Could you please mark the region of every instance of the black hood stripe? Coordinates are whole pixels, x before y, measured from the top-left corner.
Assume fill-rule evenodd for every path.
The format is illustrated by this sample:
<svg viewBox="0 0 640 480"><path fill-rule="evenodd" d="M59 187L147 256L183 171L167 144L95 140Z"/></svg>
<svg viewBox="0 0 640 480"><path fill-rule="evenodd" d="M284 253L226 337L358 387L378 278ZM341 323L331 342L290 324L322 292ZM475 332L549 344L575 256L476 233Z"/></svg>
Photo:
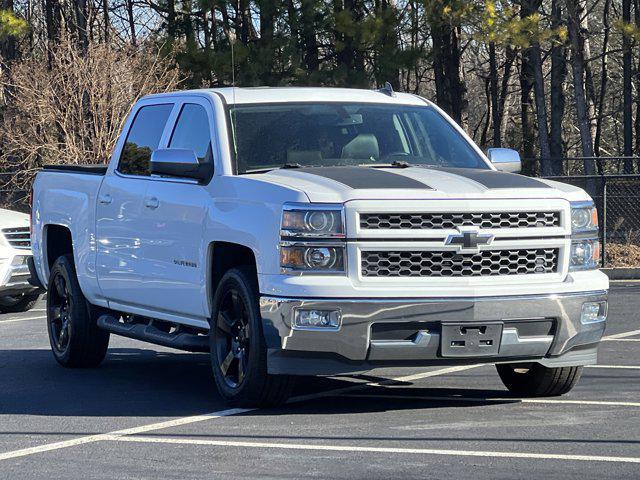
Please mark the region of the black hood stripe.
<svg viewBox="0 0 640 480"><path fill-rule="evenodd" d="M540 181L533 178L515 174L497 171L481 169L453 168L442 168L438 167L437 170L442 171L463 177L474 181L489 189L522 188L553 188L548 185Z"/></svg>
<svg viewBox="0 0 640 480"><path fill-rule="evenodd" d="M419 181L409 177L391 172L374 168L362 167L320 167L318 168L298 168L289 172L300 172L319 176L327 178L343 184L354 189L432 189L431 187Z"/></svg>

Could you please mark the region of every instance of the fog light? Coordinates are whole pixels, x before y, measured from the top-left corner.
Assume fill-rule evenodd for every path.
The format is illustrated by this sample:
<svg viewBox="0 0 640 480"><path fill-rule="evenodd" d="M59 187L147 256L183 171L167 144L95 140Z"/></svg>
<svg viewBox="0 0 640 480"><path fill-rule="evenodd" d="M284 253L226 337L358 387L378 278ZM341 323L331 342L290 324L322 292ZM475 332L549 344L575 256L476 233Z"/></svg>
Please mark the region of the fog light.
<svg viewBox="0 0 640 480"><path fill-rule="evenodd" d="M340 328L341 322L341 315L339 310L331 310L295 309L293 329L321 329L336 330Z"/></svg>
<svg viewBox="0 0 640 480"><path fill-rule="evenodd" d="M581 323L586 324L602 322L606 320L608 306L606 300L601 302L588 302L584 303L582 307L581 318Z"/></svg>

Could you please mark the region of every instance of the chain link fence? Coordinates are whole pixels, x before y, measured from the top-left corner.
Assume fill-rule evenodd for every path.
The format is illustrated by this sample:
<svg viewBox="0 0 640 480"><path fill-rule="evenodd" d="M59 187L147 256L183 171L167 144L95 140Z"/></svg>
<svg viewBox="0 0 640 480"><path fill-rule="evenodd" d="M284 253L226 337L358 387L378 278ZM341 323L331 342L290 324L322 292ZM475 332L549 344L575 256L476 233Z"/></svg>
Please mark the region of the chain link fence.
<svg viewBox="0 0 640 480"><path fill-rule="evenodd" d="M28 212L28 203L29 191L21 188L16 188L15 184L16 176L15 172L0 171L0 208L4 208L24 212Z"/></svg>
<svg viewBox="0 0 640 480"><path fill-rule="evenodd" d="M598 208L601 240L602 244L601 255L601 265L605 267L640 267L640 157L576 157L572 158L550 159L545 170L555 172L553 175L542 176L543 167L541 158L523 159L523 173L533 176L542 177L569 184L585 189L592 197Z"/></svg>
<svg viewBox="0 0 640 480"><path fill-rule="evenodd" d="M541 159L523 159L523 173L533 176L546 178L580 187L589 192L598 207L602 245L601 265L608 267L640 267L640 157L615 157L611 158L574 158L552 159L553 170L562 174L542 176ZM19 172L0 171L0 207L27 212L29 191L15 187L20 174ZM595 170L595 174L584 173Z"/></svg>

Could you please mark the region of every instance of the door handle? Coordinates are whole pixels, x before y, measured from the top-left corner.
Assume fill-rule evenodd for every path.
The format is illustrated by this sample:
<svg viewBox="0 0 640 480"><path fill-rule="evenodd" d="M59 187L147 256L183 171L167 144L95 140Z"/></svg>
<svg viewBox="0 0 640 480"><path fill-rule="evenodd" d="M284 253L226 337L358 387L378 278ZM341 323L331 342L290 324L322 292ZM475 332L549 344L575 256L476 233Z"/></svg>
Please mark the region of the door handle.
<svg viewBox="0 0 640 480"><path fill-rule="evenodd" d="M145 207L146 207L153 210L154 209L158 208L159 204L159 200L155 197L150 197L152 198L147 198L145 201Z"/></svg>
<svg viewBox="0 0 640 480"><path fill-rule="evenodd" d="M113 199L111 195L110 194L106 194L99 197L99 203L104 205L108 205L112 203Z"/></svg>

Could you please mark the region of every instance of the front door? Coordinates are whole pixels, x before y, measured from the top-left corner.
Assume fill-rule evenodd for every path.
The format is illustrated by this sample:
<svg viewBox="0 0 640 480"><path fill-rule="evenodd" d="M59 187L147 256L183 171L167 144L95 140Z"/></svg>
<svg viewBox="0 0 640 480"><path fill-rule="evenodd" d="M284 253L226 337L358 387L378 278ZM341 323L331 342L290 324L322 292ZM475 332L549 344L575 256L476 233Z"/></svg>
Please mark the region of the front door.
<svg viewBox="0 0 640 480"><path fill-rule="evenodd" d="M139 306L143 285L143 274L141 261L141 254L145 239L141 232L141 226L144 221L143 203L150 183L149 165L151 152L159 146L166 124L174 105L170 103L150 105L142 105L135 113L125 141L121 148L116 169L107 174L98 193L96 212L97 261L96 265L98 282L104 296L115 303Z"/></svg>
<svg viewBox="0 0 640 480"><path fill-rule="evenodd" d="M208 302L206 287L207 267L206 263L208 246L204 241L204 232L212 200L207 187L193 180L154 177L147 190L143 206L145 236L150 240L143 245L145 298L153 298L153 305L156 310L202 321L207 319ZM213 162L212 133L213 118L210 107L206 100L192 98L179 105L179 111L175 125L168 137L167 148L192 149L201 162Z"/></svg>

